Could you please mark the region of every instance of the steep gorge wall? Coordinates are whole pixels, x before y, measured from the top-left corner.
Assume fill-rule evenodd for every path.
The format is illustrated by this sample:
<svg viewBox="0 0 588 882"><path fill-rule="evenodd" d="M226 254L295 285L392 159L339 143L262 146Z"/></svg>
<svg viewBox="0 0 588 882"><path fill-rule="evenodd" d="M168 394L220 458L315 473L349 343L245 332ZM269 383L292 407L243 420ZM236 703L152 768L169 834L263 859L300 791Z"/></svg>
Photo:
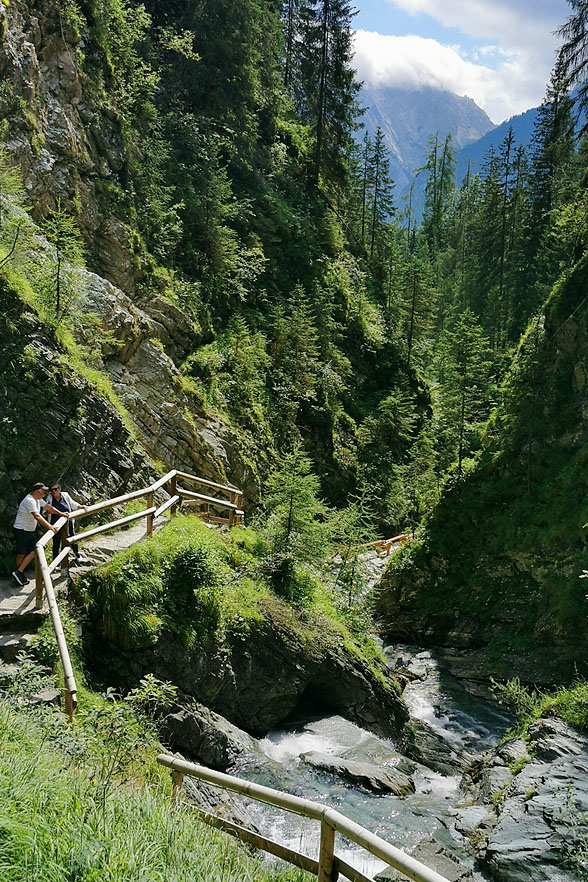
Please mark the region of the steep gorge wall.
<svg viewBox="0 0 588 882"><path fill-rule="evenodd" d="M201 341L192 319L164 290L164 283L144 274L146 255L130 219L111 193L127 186L127 160L118 112L108 101L108 64L88 25L79 32L68 23L64 5L47 0L14 1L8 6L0 5L0 117L8 156L20 169L32 218L39 222L59 204L75 216L87 246L89 261L100 273L81 272L77 312L96 316L98 333L77 328L78 340L94 352L97 367L110 378L132 421L135 434L145 454L165 467L178 467L240 485L251 498L257 494L257 479L240 451L238 436L219 418L207 416L200 400L183 386L179 365ZM95 464L95 458L108 462L112 453L101 445L94 458L87 452L99 443L100 433L85 437L84 464L62 456L55 470L53 453L40 443L35 449L37 467L46 476L53 473L79 492L90 486L117 484L116 477L104 484L104 470ZM15 468L9 459L4 468L10 485L2 498L10 509L26 487L22 483L35 468ZM37 370L50 373L60 358L52 334L48 334ZM26 436L28 423L17 407L13 416L15 431ZM37 397L29 388L22 397L22 412L36 409ZM19 364L4 362L0 383L4 387ZM83 399L96 393L78 377ZM27 346L28 323L23 324L21 345ZM112 419L112 405L101 403ZM38 247L47 249L47 243L38 237ZM54 379L59 386L59 371Z"/></svg>
<svg viewBox="0 0 588 882"><path fill-rule="evenodd" d="M81 376L69 367L66 355L32 310L25 305L16 292L0 279L0 333L2 340L0 351L0 536L1 558L11 558L8 540L18 502L33 482L38 480L51 481L67 475L68 484L89 498L99 499L118 494L130 485L150 482L153 472L140 445L132 439L116 409Z"/></svg>
<svg viewBox="0 0 588 882"><path fill-rule="evenodd" d="M503 403L490 422L483 451L472 472L452 482L419 537L387 569L375 607L388 637L443 647L458 674L476 677L515 676L547 683L588 674L588 607L585 582L579 577L588 564L587 544L588 498L588 260L584 260L557 284L538 323L531 323L505 383Z"/></svg>

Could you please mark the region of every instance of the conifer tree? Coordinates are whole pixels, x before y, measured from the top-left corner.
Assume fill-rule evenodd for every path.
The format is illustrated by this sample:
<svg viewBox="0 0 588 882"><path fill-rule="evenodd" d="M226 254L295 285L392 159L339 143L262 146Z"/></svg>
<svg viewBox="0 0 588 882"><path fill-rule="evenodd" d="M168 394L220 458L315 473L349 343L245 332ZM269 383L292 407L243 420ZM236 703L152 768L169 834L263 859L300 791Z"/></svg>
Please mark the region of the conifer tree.
<svg viewBox="0 0 588 882"><path fill-rule="evenodd" d="M84 250L80 231L74 218L59 203L44 222L43 231L53 250L51 258L41 257L37 283L48 315L55 324L59 323L70 310L79 291L78 271L84 264Z"/></svg>
<svg viewBox="0 0 588 882"><path fill-rule="evenodd" d="M373 149L372 167L373 171L373 185L371 219L370 258L373 259L375 246L385 227L390 222L394 208L392 192L393 183L389 175L389 159L382 129L379 125L376 131Z"/></svg>
<svg viewBox="0 0 588 882"><path fill-rule="evenodd" d="M301 31L299 44L300 58L300 74L295 88L298 109L304 119L311 127L314 145L312 178L317 186L321 179L336 187L345 181L347 170L346 158L351 148L352 134L357 124L358 108L357 97L359 88L352 65L352 42L351 23L354 13L349 0L302 0L300 19Z"/></svg>
<svg viewBox="0 0 588 882"><path fill-rule="evenodd" d="M490 401L489 384L491 361L489 344L475 315L468 309L457 317L454 327L445 330L440 340L436 356L436 368L439 385L440 417L438 429L443 453L444 465L448 466L454 457L457 461L458 474L462 473L463 461L468 452L467 433L488 416Z"/></svg>
<svg viewBox="0 0 588 882"><path fill-rule="evenodd" d="M264 536L268 549L265 562L265 567L270 576L272 586L277 593L293 601L304 601L307 583L302 575L296 573L297 565L311 566L319 561L324 554L328 537L326 522L327 509L319 496L319 479L311 472L311 460L303 451L299 443L295 443L290 451L283 454L279 465L270 473L264 503L269 515L264 531Z"/></svg>
<svg viewBox="0 0 588 882"><path fill-rule="evenodd" d="M574 13L558 31L558 35L563 38L564 42L559 51L556 67L561 76L562 84L568 90L579 83L577 101L579 108L585 112L588 105L588 79L586 75L588 68L588 0L567 0L574 11Z"/></svg>
<svg viewBox="0 0 588 882"><path fill-rule="evenodd" d="M445 242L447 214L449 207L449 198L455 187L455 156L452 144L452 137L449 133L441 144L437 133L430 140L431 149L427 157L425 166L418 171L426 171L427 177L425 188L425 204L423 212L423 227L428 241L431 254L434 261Z"/></svg>

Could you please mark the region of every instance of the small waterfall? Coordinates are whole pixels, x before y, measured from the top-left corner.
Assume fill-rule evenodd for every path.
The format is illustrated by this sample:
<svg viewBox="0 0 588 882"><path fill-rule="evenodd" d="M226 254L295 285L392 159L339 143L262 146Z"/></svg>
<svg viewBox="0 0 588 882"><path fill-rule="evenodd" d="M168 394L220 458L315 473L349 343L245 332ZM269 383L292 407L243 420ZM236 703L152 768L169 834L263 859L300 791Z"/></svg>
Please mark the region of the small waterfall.
<svg viewBox="0 0 588 882"><path fill-rule="evenodd" d="M304 761L303 754L314 751L336 757L378 765L384 769L395 766L402 761L393 742L380 738L337 715L299 721L270 732L259 742L260 756L243 759L233 771L246 777L332 806L403 850L409 851L427 836L434 836L441 841L451 839L447 831L454 807L460 803L460 775L445 776L413 762L412 775L415 791L407 796L377 795L329 773L310 766ZM385 648L390 667L407 670L410 680L404 693L411 715L425 722L453 748L475 756L480 754L499 739L512 721L496 703L469 695L459 682L445 673L430 652L413 647ZM255 823L273 838L311 856L318 855L319 825L256 803L250 803L247 810ZM338 841L337 854L371 878L386 865L345 841ZM451 841L452 849L456 853L456 843Z"/></svg>

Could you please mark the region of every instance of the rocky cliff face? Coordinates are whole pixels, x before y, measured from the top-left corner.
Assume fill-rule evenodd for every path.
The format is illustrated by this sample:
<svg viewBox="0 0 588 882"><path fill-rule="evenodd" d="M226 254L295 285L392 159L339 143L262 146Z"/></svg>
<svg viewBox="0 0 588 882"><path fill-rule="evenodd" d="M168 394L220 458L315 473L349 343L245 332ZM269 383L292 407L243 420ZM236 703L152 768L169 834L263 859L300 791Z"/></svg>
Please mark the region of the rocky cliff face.
<svg viewBox="0 0 588 882"><path fill-rule="evenodd" d="M105 57L86 24L76 28L62 5L46 0L34 4L16 1L0 8L0 78L0 117L6 134L4 142L11 161L19 164L32 216L38 221L59 204L78 219L91 261L101 274L81 272L77 312L94 315L103 334L77 329L78 340L95 351L98 367L109 375L130 417L137 438L147 456L167 467L177 467L242 486L250 497L256 495L256 480L239 451L238 438L228 426L204 413L202 402L183 385L179 365L201 340L190 316L164 292L165 284L144 277L145 258L131 219L109 194L126 186L126 158L120 120L99 83L108 83L109 72ZM101 483L104 469L94 469L89 459L72 467L66 455L55 473L77 491ZM23 488L11 462L5 468L12 486L3 498L10 507ZM53 472L53 459L40 442L36 452L38 466ZM48 337L41 372L59 360L59 354L48 352L55 343ZM84 458L89 456L90 435L85 440ZM48 247L39 234L36 245L42 250ZM105 462L112 455L102 447ZM27 407L35 401L26 394ZM15 423L25 432L24 423Z"/></svg>
<svg viewBox="0 0 588 882"><path fill-rule="evenodd" d="M4 283L0 283L0 332L2 340L0 351L0 537L8 555L9 543L3 540L10 535L16 506L31 484L40 479L48 482L67 474L68 484L88 498L103 498L123 492L129 485L149 482L153 474L143 449L130 435L116 409L81 376L68 366L65 354L31 309L27 307L13 290Z"/></svg>
<svg viewBox="0 0 588 882"><path fill-rule="evenodd" d="M421 535L392 562L382 581L376 608L389 637L458 649L447 653L458 676L516 676L548 683L588 673L588 626L585 582L579 578L586 564L588 421L588 311L586 307L588 263L584 260L556 286L539 322L532 325L517 354L505 385L503 403L491 421L482 453L472 472L449 486Z"/></svg>
<svg viewBox="0 0 588 882"><path fill-rule="evenodd" d="M10 154L20 166L26 191L36 219L40 219L59 202L79 217L85 238L105 276L130 293L134 290L137 267L131 242L131 229L125 218L117 217L105 204L104 194L111 183L124 184L126 162L118 115L81 67L82 55L86 60L85 68L107 76L106 59L88 30L79 33L69 22L64 5L46 0L34 4L17 1L2 9L4 38L0 45L0 72L3 82L0 98L0 114L7 131L5 143Z"/></svg>

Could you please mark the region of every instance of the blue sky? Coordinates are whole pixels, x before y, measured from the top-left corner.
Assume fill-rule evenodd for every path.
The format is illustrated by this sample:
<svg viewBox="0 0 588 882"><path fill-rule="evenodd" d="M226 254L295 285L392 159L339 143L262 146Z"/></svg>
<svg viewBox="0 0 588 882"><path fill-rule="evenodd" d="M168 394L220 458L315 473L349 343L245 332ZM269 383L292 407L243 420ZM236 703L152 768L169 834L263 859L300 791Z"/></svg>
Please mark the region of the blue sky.
<svg viewBox="0 0 588 882"><path fill-rule="evenodd" d="M414 86L431 85L471 97L498 123L541 102L552 69L559 40L553 32L572 14L567 0L428 0L356 0L357 14L353 22L356 33L356 65L360 78L373 84Z"/></svg>

